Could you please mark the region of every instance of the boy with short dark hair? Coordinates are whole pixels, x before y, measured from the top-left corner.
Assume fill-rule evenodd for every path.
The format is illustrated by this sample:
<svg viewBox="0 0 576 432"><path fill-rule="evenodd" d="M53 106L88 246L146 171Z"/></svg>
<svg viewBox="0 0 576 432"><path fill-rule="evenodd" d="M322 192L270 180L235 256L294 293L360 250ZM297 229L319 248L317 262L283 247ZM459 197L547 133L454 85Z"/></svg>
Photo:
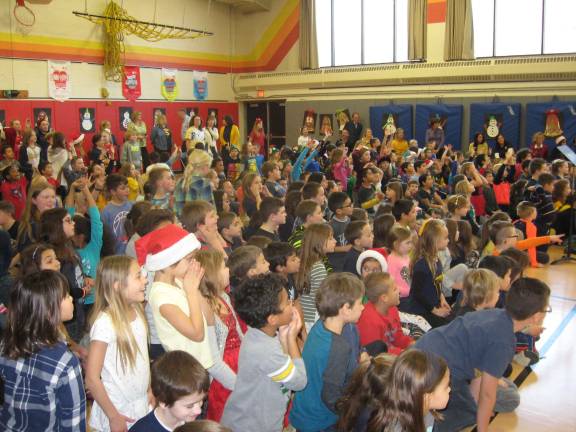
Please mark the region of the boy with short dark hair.
<svg viewBox="0 0 576 432"><path fill-rule="evenodd" d="M115 248L115 254L120 255L124 255L128 239L124 226L126 217L134 204L128 200L129 191L127 178L119 174L111 174L106 179L105 186L110 195L111 199L101 212L102 223L110 229L114 235L116 241Z"/></svg>
<svg viewBox="0 0 576 432"><path fill-rule="evenodd" d="M312 200L303 200L298 205L295 212L296 218L303 222L292 233L287 241L298 251L301 247L305 229L312 224L325 222L321 206L316 202Z"/></svg>
<svg viewBox="0 0 576 432"><path fill-rule="evenodd" d="M264 185L268 190L273 197L279 198L283 198L286 192L282 186L278 182L281 178L281 173L280 168L276 162L272 161L266 161L262 166L262 176L265 182Z"/></svg>
<svg viewBox="0 0 576 432"><path fill-rule="evenodd" d="M365 169L361 186L358 191L358 204L371 215L375 214L375 210L374 207L381 202L384 197L383 193L376 190L375 185L378 181L379 178L378 169L372 166L370 166Z"/></svg>
<svg viewBox="0 0 576 432"><path fill-rule="evenodd" d="M518 232L512 223L503 221L498 221L493 224L491 231L491 239L495 245L493 255L498 256L503 251L509 248L516 248L520 250L525 250L531 247L535 247L552 243L561 243L562 241L563 234L559 235L541 236L522 240L518 240L519 235Z"/></svg>
<svg viewBox="0 0 576 432"><path fill-rule="evenodd" d="M353 247L347 252L344 260L343 271L351 273L360 276L357 272L357 260L361 253L366 250L372 248L374 238L372 228L368 222L362 221L353 221L347 226L344 234L347 241Z"/></svg>
<svg viewBox="0 0 576 432"><path fill-rule="evenodd" d="M258 210L257 214L253 216L249 228L251 232L246 234L248 239L253 236L263 236L268 238L272 241L280 241L278 230L280 226L286 223L286 216L287 216L284 203L280 198L270 197L265 197L262 201ZM262 223L256 228L258 222Z"/></svg>
<svg viewBox="0 0 576 432"><path fill-rule="evenodd" d="M185 422L193 421L202 411L202 406L210 385L209 374L193 356L183 351L175 350L164 354L151 365L151 389L155 399L155 408L147 415L135 423L129 430L136 432L159 432L172 431Z"/></svg>
<svg viewBox="0 0 576 432"><path fill-rule="evenodd" d="M338 419L336 403L342 395L344 389L358 364L360 356L360 346L358 332L354 325L359 319L363 309L362 298L364 290L362 282L356 276L345 274L331 274L321 285L316 296L316 304L320 319L312 327L303 350L303 357L308 375L308 383L304 390L296 393L290 416L291 425L299 431L307 432L332 430Z"/></svg>
<svg viewBox="0 0 576 432"><path fill-rule="evenodd" d="M328 198L328 207L332 215L329 224L332 228L334 237L337 241L334 253L329 254L329 259L331 264L334 269L340 269L344 266L345 255L351 248L346 239L344 233L351 220L350 218L354 209L351 198L344 192L332 192Z"/></svg>
<svg viewBox="0 0 576 432"><path fill-rule="evenodd" d="M14 217L19 220L22 216L26 207L27 193L27 182L25 177L21 174L18 164L14 163L7 166L2 172L4 180L1 183L0 188L1 194L3 199L10 202L14 207Z"/></svg>
<svg viewBox="0 0 576 432"><path fill-rule="evenodd" d="M387 352L398 356L403 350L414 343L413 339L403 333L398 308L400 302L399 291L394 279L387 273L379 272L369 273L364 282L366 292L367 302L358 323L361 344L368 349L369 345L382 340L387 345Z"/></svg>
<svg viewBox="0 0 576 432"><path fill-rule="evenodd" d="M270 267L270 271L280 275L288 281L287 290L289 296L289 300L294 301L298 300L298 293L295 287L293 276L300 270L300 260L294 248L289 243L283 242L271 242L263 251L264 256Z"/></svg>
<svg viewBox="0 0 576 432"><path fill-rule="evenodd" d="M290 396L290 390L299 391L305 388L307 383L306 371L297 342L297 338L302 326L302 322L298 313L292 306L285 289L286 282L281 276L269 273L246 280L232 291L233 302L237 314L249 327L242 341L239 355L238 370L235 387L225 406L221 423L236 432L255 431L282 431L283 422Z"/></svg>
<svg viewBox="0 0 576 432"><path fill-rule="evenodd" d="M490 309L468 314L457 318L449 324L432 330L424 335L415 343L415 348L442 356L446 361L451 373L451 391L449 404L443 412L444 420L435 424L435 429L439 432L460 430L476 423L479 432L486 432L493 412L512 412L519 404L519 391L512 381L505 379L506 386L498 384L514 356L516 341L515 332L521 332L537 336L543 331L543 321L549 309L550 288L544 283L534 278L521 278L513 284L507 296L505 309Z"/></svg>
<svg viewBox="0 0 576 432"><path fill-rule="evenodd" d="M224 212L219 215L217 225L218 231L222 237L227 243L227 254L244 244L244 241L242 235L242 223L238 215L232 212Z"/></svg>
<svg viewBox="0 0 576 432"><path fill-rule="evenodd" d="M0 203L0 228L6 231L10 236L13 241L16 241L18 232L19 223L14 217L14 205L10 202L3 199Z"/></svg>
<svg viewBox="0 0 576 432"><path fill-rule="evenodd" d="M202 245L201 249L206 250L211 249L219 252L226 256L225 246L227 246L225 241L220 235L218 231L218 215L214 207L209 203L203 200L194 200L186 203L183 208L180 216L180 220L184 229L195 235Z"/></svg>

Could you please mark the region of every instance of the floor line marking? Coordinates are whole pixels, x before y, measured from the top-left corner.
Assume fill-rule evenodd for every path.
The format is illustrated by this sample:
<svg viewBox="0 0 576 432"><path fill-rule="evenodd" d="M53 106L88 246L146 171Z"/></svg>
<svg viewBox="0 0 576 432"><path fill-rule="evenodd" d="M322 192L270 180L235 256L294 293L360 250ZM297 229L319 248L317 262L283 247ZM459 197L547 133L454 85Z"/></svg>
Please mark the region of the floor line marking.
<svg viewBox="0 0 576 432"><path fill-rule="evenodd" d="M554 331L552 335L547 339L543 346L539 351L541 357L543 357L561 335L565 329L576 315L576 304L571 310L564 318L558 327Z"/></svg>
<svg viewBox="0 0 576 432"><path fill-rule="evenodd" d="M551 295L551 298L556 299L563 300L567 301L576 302L576 298L565 297L563 296L555 295Z"/></svg>

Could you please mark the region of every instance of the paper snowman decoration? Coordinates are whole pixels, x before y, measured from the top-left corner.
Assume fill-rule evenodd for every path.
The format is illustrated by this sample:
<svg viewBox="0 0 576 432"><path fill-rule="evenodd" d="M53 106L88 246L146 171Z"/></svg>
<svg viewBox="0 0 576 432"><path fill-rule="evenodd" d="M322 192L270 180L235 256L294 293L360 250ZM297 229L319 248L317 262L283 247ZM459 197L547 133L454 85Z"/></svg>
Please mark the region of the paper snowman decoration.
<svg viewBox="0 0 576 432"><path fill-rule="evenodd" d="M127 129L129 124L131 121L130 116L130 112L126 111L123 113L123 117L122 124L124 129Z"/></svg>
<svg viewBox="0 0 576 432"><path fill-rule="evenodd" d="M93 127L93 121L91 117L91 115L88 109L87 108L83 115L82 123L81 123L83 131L91 131Z"/></svg>
<svg viewBox="0 0 576 432"><path fill-rule="evenodd" d="M392 135L396 132L396 128L394 119L392 114L389 114L385 124L384 124L383 128L382 128L387 136Z"/></svg>
<svg viewBox="0 0 576 432"><path fill-rule="evenodd" d="M498 124L496 117L491 115L489 118L488 123L486 130L488 137L493 138L497 137L499 133L499 129Z"/></svg>

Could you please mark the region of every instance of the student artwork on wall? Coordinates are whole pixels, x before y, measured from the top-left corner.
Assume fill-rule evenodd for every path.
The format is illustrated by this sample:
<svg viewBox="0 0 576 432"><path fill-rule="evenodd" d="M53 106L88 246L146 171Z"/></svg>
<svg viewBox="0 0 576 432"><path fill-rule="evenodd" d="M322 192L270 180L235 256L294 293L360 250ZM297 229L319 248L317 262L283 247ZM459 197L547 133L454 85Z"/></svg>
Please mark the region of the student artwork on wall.
<svg viewBox="0 0 576 432"><path fill-rule="evenodd" d="M339 131L343 130L347 122L351 120L350 110L346 108L347 109L342 109L336 110L335 115L338 126Z"/></svg>
<svg viewBox="0 0 576 432"><path fill-rule="evenodd" d="M313 110L309 109L304 112L302 127L306 127L308 129L308 133L310 134L314 134L316 129L316 127L317 113Z"/></svg>
<svg viewBox="0 0 576 432"><path fill-rule="evenodd" d="M389 104L391 105L377 106L370 107L369 113L370 117L370 126L373 135L381 140L383 140L385 129L391 130L393 134L397 128L402 128L405 133L405 138L409 140L413 137L412 118L413 110L411 105L401 105Z"/></svg>
<svg viewBox="0 0 576 432"><path fill-rule="evenodd" d="M321 136L332 135L333 133L333 115L331 114L320 114L319 131Z"/></svg>
<svg viewBox="0 0 576 432"><path fill-rule="evenodd" d="M4 127L6 127L6 114L5 110L0 110L0 124Z"/></svg>
<svg viewBox="0 0 576 432"><path fill-rule="evenodd" d="M470 121L469 142L472 142L475 134L480 132L484 134L486 141L493 143L498 135L502 134L507 142L517 148L519 147L521 107L519 103L474 103L470 105Z"/></svg>
<svg viewBox="0 0 576 432"><path fill-rule="evenodd" d="M34 108L33 111L34 125L36 125L37 126L40 121L44 119L47 119L51 127L52 127L52 112L51 108Z"/></svg>
<svg viewBox="0 0 576 432"><path fill-rule="evenodd" d="M458 150L462 148L462 129L463 105L433 104L417 104L415 113L416 123L416 138L421 148L425 146L427 134L435 134L443 138L443 145L451 144L453 148ZM441 128L440 131L433 132L434 128ZM438 148L442 143L437 143Z"/></svg>
<svg viewBox="0 0 576 432"><path fill-rule="evenodd" d="M215 126L218 126L218 109L214 108L208 108L208 113L207 118L212 117L213 117L217 120L215 122Z"/></svg>
<svg viewBox="0 0 576 432"><path fill-rule="evenodd" d="M539 132L543 132L545 136L545 142L548 146L549 150L555 149L555 139L562 134L566 137L568 142L572 142L576 134L576 101L572 102L530 103L526 105L526 124L525 145L530 147L533 134Z"/></svg>
<svg viewBox="0 0 576 432"><path fill-rule="evenodd" d="M133 107L119 107L119 122L120 128L122 131L126 131L129 123L131 122L131 115L133 111Z"/></svg>
<svg viewBox="0 0 576 432"><path fill-rule="evenodd" d="M79 108L79 115L80 129L81 133L94 132L96 131L95 124L95 109L86 107L87 108Z"/></svg>

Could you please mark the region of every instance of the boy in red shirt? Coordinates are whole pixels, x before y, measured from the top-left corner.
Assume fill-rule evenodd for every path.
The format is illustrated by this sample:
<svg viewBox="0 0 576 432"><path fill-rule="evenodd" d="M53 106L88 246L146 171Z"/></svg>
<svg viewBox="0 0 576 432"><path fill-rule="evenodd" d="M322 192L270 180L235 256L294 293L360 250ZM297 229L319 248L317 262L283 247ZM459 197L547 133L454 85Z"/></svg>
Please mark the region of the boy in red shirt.
<svg viewBox="0 0 576 432"><path fill-rule="evenodd" d="M26 194L26 185L27 187L26 179L21 174L17 164L13 164L5 168L2 173L5 180L2 182L1 187L2 198L7 201L13 204L14 208L14 216L16 220L20 219L25 208L27 195Z"/></svg>
<svg viewBox="0 0 576 432"><path fill-rule="evenodd" d="M357 324L360 335L361 346L366 347L375 342L383 341L387 346L389 353L397 355L414 343L413 339L403 333L400 320L399 312L397 307L399 303L399 291L394 280L386 273L380 272L376 272L368 275L365 280L366 294L368 301Z"/></svg>

